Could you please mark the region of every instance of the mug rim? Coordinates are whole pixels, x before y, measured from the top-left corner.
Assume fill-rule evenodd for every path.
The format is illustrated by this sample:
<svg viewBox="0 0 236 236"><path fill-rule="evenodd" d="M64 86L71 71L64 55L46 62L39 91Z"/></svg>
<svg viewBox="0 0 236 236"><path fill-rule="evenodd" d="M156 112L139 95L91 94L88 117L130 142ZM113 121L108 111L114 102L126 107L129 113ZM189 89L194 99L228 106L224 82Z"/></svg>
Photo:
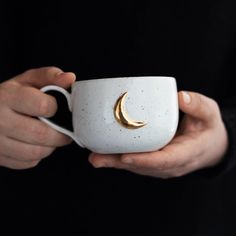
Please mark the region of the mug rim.
<svg viewBox="0 0 236 236"><path fill-rule="evenodd" d="M117 80L135 79L152 79L156 78L157 79L161 79L159 78L163 79L174 80L172 81L176 82L176 78L172 76L158 76L152 75L154 76L149 75L151 76L127 76L117 77L119 76L115 77L105 77L93 79L87 80L79 80L74 82L74 85L81 83L86 83L101 81L110 81L115 80L119 79Z"/></svg>

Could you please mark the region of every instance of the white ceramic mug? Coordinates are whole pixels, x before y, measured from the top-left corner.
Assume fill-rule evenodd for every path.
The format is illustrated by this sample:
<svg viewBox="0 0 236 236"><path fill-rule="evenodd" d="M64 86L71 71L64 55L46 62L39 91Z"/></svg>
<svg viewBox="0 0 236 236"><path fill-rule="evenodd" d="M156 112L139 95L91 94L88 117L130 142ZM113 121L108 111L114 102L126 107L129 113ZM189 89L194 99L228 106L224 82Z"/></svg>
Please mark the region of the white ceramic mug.
<svg viewBox="0 0 236 236"><path fill-rule="evenodd" d="M42 88L41 91L46 92L46 91L55 90L64 94L67 99L70 111L72 112L73 126L74 131L70 131L54 123L46 118L38 117L44 122L56 130L69 136L79 145L97 153L121 153L148 152L157 150L163 147L169 143L175 134L177 129L179 113L176 80L172 77L150 76L138 77L132 77L110 78L78 81L73 84L71 94L64 89L57 86L50 85Z"/></svg>

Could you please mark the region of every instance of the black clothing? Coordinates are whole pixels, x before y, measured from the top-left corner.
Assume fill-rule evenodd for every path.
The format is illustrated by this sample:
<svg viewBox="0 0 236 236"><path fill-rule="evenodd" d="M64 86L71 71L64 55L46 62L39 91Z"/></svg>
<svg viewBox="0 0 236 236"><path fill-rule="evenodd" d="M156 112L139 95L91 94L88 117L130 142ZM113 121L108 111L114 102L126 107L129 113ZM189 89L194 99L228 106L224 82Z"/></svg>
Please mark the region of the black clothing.
<svg viewBox="0 0 236 236"><path fill-rule="evenodd" d="M56 150L51 157L45 159L36 168L18 171L0 167L0 231L20 232L113 233L156 233L156 235L236 235L235 219L236 205L236 193L235 189L236 175L236 155L235 151L236 125L236 98L235 94L236 62L236 2L231 0L177 1L173 0L159 1L136 1L132 0L120 1L61 1L54 2L44 1L0 1L0 80L4 81L28 69L46 66L56 66L66 71L75 71L78 80L117 76L153 75L174 76L177 80L178 90L189 90L201 93L214 99L219 103L230 138L230 148L223 162L215 167L197 171L186 176L166 180L138 175L124 171L112 169L95 169L86 161L89 151L74 144ZM57 119L62 123L70 119L62 112Z"/></svg>

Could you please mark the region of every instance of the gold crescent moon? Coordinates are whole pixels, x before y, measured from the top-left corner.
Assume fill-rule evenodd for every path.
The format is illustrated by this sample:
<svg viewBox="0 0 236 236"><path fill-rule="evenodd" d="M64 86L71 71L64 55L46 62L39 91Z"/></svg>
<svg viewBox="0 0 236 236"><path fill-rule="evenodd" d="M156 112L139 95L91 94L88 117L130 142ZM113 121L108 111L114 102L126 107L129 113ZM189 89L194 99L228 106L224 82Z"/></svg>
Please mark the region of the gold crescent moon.
<svg viewBox="0 0 236 236"><path fill-rule="evenodd" d="M114 108L114 115L116 119L120 124L126 128L133 129L137 129L142 127L146 125L146 123L142 121L137 121L130 119L126 111L125 110L125 100L127 96L127 92L126 92L120 96L116 102Z"/></svg>

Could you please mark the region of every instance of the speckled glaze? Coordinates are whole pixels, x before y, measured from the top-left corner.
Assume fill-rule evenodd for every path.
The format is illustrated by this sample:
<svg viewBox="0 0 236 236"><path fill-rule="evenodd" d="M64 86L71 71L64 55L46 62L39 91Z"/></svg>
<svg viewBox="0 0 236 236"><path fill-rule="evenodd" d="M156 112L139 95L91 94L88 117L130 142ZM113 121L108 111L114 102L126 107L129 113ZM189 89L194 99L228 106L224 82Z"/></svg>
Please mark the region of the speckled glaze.
<svg viewBox="0 0 236 236"><path fill-rule="evenodd" d="M175 134L177 128L179 112L177 94L176 80L173 77L147 76L145 77L133 77L111 78L82 81L77 82L73 84L71 95L63 89L56 86L46 86L41 91L56 90L61 92L66 96L72 114L74 131L72 132L61 127L44 118L39 118L60 132L64 133L72 137L80 146L85 147L94 152L101 153L128 153L154 151L163 147L169 143ZM129 129L121 125L114 117L114 107L119 97L126 92L128 93L125 102L125 108L129 116L133 120L146 122L145 126L135 129Z"/></svg>

